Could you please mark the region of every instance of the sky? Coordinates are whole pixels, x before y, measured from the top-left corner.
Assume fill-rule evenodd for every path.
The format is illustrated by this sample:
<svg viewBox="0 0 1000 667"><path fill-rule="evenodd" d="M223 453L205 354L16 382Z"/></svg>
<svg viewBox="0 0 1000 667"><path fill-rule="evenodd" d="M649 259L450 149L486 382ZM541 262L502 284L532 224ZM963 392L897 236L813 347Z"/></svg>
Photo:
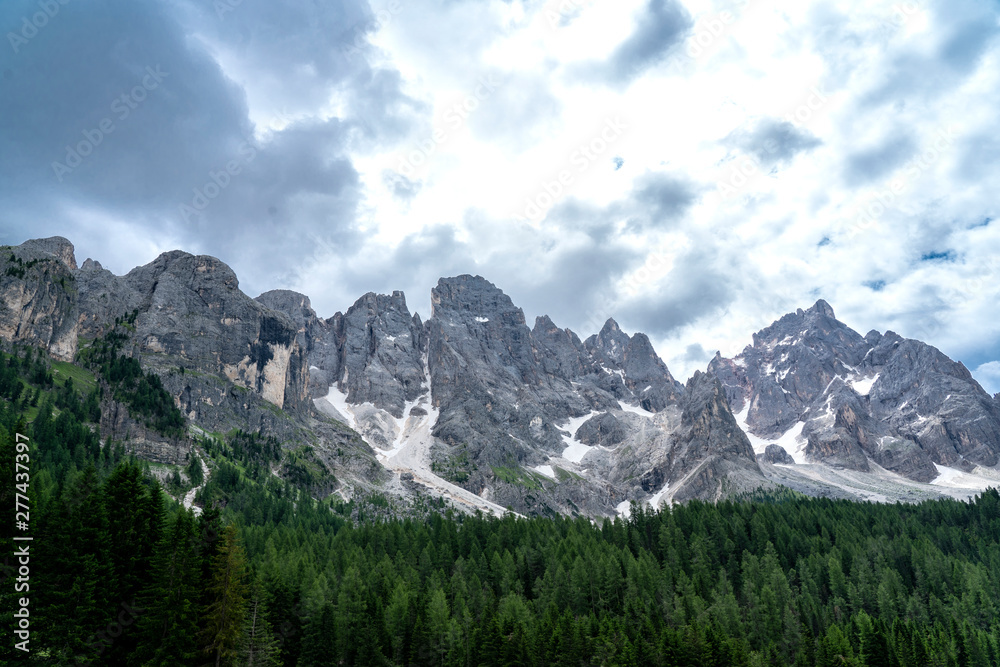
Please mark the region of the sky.
<svg viewBox="0 0 1000 667"><path fill-rule="evenodd" d="M990 393L1000 391L1000 232L998 190L1000 179L1000 3L989 1L840 2L727 0L287 0L4 0L0 13L0 244L60 234L74 242L79 263L90 256L120 275L172 248L213 255L232 265L248 295L282 287L306 293L322 318L344 310L365 292L405 291L410 309L429 316L430 290L441 276L480 274L508 293L529 319L544 314L586 338L613 316L626 331L645 331L675 375L685 379L715 354L734 355L780 315L825 299L857 331L888 330L929 342L965 364Z"/></svg>

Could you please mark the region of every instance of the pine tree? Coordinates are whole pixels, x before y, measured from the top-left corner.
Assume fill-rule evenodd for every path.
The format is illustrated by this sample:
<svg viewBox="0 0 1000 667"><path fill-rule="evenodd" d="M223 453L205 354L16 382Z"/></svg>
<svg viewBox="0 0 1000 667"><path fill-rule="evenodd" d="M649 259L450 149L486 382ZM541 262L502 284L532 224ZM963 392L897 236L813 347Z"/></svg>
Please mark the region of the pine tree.
<svg viewBox="0 0 1000 667"><path fill-rule="evenodd" d="M108 516L111 566L114 574L110 598L113 603L135 606L141 590L149 581L153 549L162 537L162 496L159 485L155 480L148 489L141 469L134 459L118 465L105 483L105 504ZM101 657L107 664L126 664L128 655L135 651L138 641L137 629L126 629L122 636L117 639L109 652Z"/></svg>
<svg viewBox="0 0 1000 667"><path fill-rule="evenodd" d="M139 645L133 656L132 664L147 667L173 667L177 665L196 664L197 652L196 634L198 630L200 583L200 559L192 547L195 537L194 517L190 510L181 510L175 516L156 548L152 561L152 582L140 597L141 616L138 625Z"/></svg>
<svg viewBox="0 0 1000 667"><path fill-rule="evenodd" d="M40 634L54 655L64 659L90 659L104 651L103 642L93 641L96 633L106 628L112 608L107 598L107 583L111 575L108 559L108 538L103 496L95 468L90 466L67 481L59 498L47 506L35 544L38 555L32 583L39 581L39 598Z"/></svg>
<svg viewBox="0 0 1000 667"><path fill-rule="evenodd" d="M247 595L245 554L238 540L236 526L231 523L223 530L217 553L214 558L209 588L210 602L205 610L201 637L204 651L213 655L215 667L230 663L237 656L246 614L246 599Z"/></svg>
<svg viewBox="0 0 1000 667"><path fill-rule="evenodd" d="M304 635L299 663L300 667L324 667L328 665L337 664L336 649L337 628L336 613L332 603L326 602L308 618L305 624Z"/></svg>
<svg viewBox="0 0 1000 667"><path fill-rule="evenodd" d="M204 480L204 476L199 457L192 448L190 461L185 469L192 485L196 487L200 486Z"/></svg>
<svg viewBox="0 0 1000 667"><path fill-rule="evenodd" d="M267 607L265 603L265 593L260 580L254 579L249 588L246 617L242 631L242 638L239 649L239 664L248 667L269 667L280 664L278 642L267 619Z"/></svg>

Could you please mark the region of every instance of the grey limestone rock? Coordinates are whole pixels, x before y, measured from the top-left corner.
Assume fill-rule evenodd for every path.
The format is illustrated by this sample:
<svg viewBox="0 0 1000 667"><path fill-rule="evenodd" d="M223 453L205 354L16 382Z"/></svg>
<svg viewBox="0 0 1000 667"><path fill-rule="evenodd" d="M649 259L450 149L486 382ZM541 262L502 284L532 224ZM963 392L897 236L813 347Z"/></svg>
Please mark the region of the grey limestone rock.
<svg viewBox="0 0 1000 667"><path fill-rule="evenodd" d="M76 266L72 244L61 236L29 241L19 246L5 246L0 249L0 337L6 341L43 347L53 356L64 361L73 360L77 349L77 335L78 290L74 274Z"/></svg>
<svg viewBox="0 0 1000 667"><path fill-rule="evenodd" d="M765 449L764 453L758 456L764 458L762 459L771 464L793 465L795 462L789 453L781 446L774 444L769 444Z"/></svg>
<svg viewBox="0 0 1000 667"><path fill-rule="evenodd" d="M751 432L763 438L777 438L801 421L807 460L860 471L869 471L871 462L916 481L929 482L939 474L933 464L995 466L1000 460L1000 416L995 403L964 367L923 342L905 339L893 332L871 331L863 337L836 319L831 306L821 299L812 308L788 314L752 337L754 342L733 359L715 358L708 366L722 381L731 404L738 410L749 404L747 422Z"/></svg>
<svg viewBox="0 0 1000 667"><path fill-rule="evenodd" d="M604 413L593 417L582 424L575 434L577 440L588 445L598 445L606 447L611 447L624 441L628 434L626 426L616 417L610 413Z"/></svg>

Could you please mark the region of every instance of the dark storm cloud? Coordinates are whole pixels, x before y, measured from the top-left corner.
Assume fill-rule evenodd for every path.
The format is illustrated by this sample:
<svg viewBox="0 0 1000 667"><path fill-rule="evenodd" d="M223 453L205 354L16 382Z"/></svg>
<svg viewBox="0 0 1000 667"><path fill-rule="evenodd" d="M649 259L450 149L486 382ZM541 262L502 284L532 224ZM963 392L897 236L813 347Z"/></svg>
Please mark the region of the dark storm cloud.
<svg viewBox="0 0 1000 667"><path fill-rule="evenodd" d="M876 183L883 177L908 160L916 152L916 144L908 133L897 133L889 136L878 145L855 151L847 155L844 167L843 178L848 186L870 185Z"/></svg>
<svg viewBox="0 0 1000 667"><path fill-rule="evenodd" d="M627 227L630 231L642 231L648 228L664 228L681 219L696 199L697 193L693 185L686 181L669 174L645 174L639 179L632 195L634 214Z"/></svg>
<svg viewBox="0 0 1000 667"><path fill-rule="evenodd" d="M730 281L732 272L716 265L718 259L712 249L697 247L677 258L668 274L661 280L646 289L622 308L619 322L654 337L663 337L683 326L691 323L726 306L736 298L736 291Z"/></svg>
<svg viewBox="0 0 1000 667"><path fill-rule="evenodd" d="M764 118L748 126L733 131L723 141L724 145L737 148L748 154L755 156L762 164L769 167L779 163L789 162L798 154L812 149L822 144L819 139L805 129L801 129L786 121L773 118Z"/></svg>
<svg viewBox="0 0 1000 667"><path fill-rule="evenodd" d="M613 53L609 61L609 74L617 80L630 80L661 61L673 47L680 43L692 24L691 16L680 3L673 0L651 0L648 4L638 20L638 26L634 33Z"/></svg>
<svg viewBox="0 0 1000 667"><path fill-rule="evenodd" d="M691 16L681 3L674 0L650 0L636 19L637 26L631 35L615 49L605 62L588 64L577 70L583 78L600 80L611 85L625 85L665 59L675 47L681 44L693 24Z"/></svg>
<svg viewBox="0 0 1000 667"><path fill-rule="evenodd" d="M142 3L113 0L96 3L69 3L21 49L0 49L0 142L0 200L7 243L38 235L38 219L50 220L51 232L68 235L85 255L104 256L116 254L98 246L113 239L81 237L73 232L78 222L71 216L83 211L128 223L131 231L194 251L217 255L237 268L249 284L293 273L316 247L317 238L330 237L348 252L357 244L354 223L361 185L347 153L354 142L389 143L403 135L417 107L401 93L398 72L370 67L364 53L373 15L366 3L349 0L327 3L300 2ZM249 89L292 118L284 129L257 140L246 97ZM325 120L299 112L321 106L335 94L344 100L342 117ZM4 3L2 26L9 29L36 5L20 1Z"/></svg>

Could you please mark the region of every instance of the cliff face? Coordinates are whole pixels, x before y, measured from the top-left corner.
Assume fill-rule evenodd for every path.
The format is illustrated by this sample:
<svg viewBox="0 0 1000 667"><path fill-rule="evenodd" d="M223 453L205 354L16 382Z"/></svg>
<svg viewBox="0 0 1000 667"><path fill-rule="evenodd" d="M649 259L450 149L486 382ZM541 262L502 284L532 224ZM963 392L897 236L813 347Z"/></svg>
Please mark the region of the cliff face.
<svg viewBox="0 0 1000 667"><path fill-rule="evenodd" d="M696 372L685 387L680 427L675 434L665 470L657 479L646 479L646 489L652 491L662 482L667 490L664 496L673 501L681 501L694 498L717 500L726 496L773 485L764 482L754 451L747 437L737 423L730 409L721 382L712 375Z"/></svg>
<svg viewBox="0 0 1000 667"><path fill-rule="evenodd" d="M225 264L214 258L173 251L119 278L95 264L87 264L78 272L80 287L80 330L94 336L116 318L138 310L133 339L134 353L205 373L220 374L235 384L255 392L277 407L295 409L307 401L308 369L305 351L297 340L298 328L289 316L269 309L240 291L235 273Z"/></svg>
<svg viewBox="0 0 1000 667"><path fill-rule="evenodd" d="M192 444L185 438L169 438L149 428L131 416L127 407L121 403L107 397L102 401L101 408L100 433L102 438L124 444L128 452L142 459L165 464L183 464Z"/></svg>
<svg viewBox="0 0 1000 667"><path fill-rule="evenodd" d="M6 341L44 347L55 358L65 361L72 361L77 349L77 333L78 292L74 274L76 267L72 243L61 237L30 241L17 247L6 246L0 247L0 337Z"/></svg>
<svg viewBox="0 0 1000 667"><path fill-rule="evenodd" d="M56 237L0 249L0 338L45 347L56 358L73 359L79 341L101 336L117 323L127 337L121 350L158 376L190 423L212 432L238 428L273 435L291 447L309 443L330 471L340 470L360 486L390 482L396 489L423 486L464 506L502 512L508 506L524 513L610 515L635 501L653 505L696 498L712 500L780 483L811 493L883 500L933 496L936 486L965 473L961 489L995 476L1000 456L1000 398L987 395L963 366L923 343L873 331L863 337L839 321L825 301L785 316L753 336L753 344L731 360L720 357L681 386L643 333L626 334L612 318L586 341L542 316L529 329L523 311L500 289L480 276L443 277L431 292L433 311L426 321L408 310L403 292L363 295L346 312L319 319L305 295L283 289L251 299L242 292L233 270L218 259L174 251L118 277L89 259L78 269L70 242ZM186 444L159 437L129 416L124 405L105 403L101 431L149 460L177 462Z"/></svg>
<svg viewBox="0 0 1000 667"><path fill-rule="evenodd" d="M864 337L837 320L830 305L821 300L808 310L790 313L753 336L753 344L731 360L717 356L708 369L721 379L731 405L743 417L746 430L763 442L780 442L799 463L818 463L859 472L869 472L873 464L918 482L930 482L940 475L936 466L953 466L971 471L977 466L991 468L1000 461L1000 413L995 402L978 384L964 366L921 341L905 339L895 333L871 331Z"/></svg>

